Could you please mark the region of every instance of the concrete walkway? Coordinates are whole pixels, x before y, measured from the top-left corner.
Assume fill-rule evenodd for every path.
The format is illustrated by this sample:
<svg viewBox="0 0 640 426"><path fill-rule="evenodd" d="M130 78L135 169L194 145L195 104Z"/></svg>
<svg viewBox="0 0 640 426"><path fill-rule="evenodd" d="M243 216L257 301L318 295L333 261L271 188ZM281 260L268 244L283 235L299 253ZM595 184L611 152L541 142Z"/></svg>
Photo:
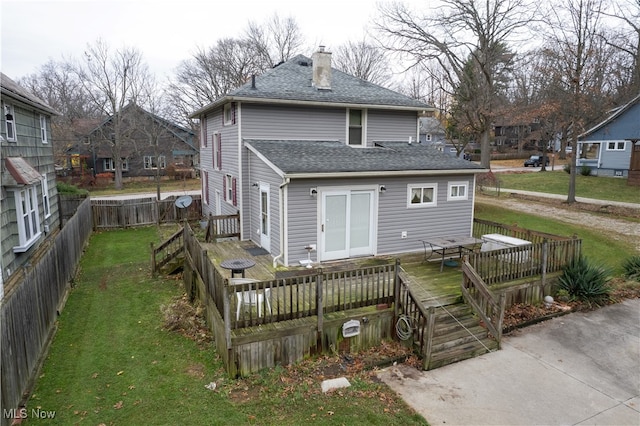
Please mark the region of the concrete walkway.
<svg viewBox="0 0 640 426"><path fill-rule="evenodd" d="M530 327L504 338L502 350L426 372L404 365L390 367L379 372L378 376L433 425L640 425L640 299L634 299L587 313L574 313Z"/></svg>

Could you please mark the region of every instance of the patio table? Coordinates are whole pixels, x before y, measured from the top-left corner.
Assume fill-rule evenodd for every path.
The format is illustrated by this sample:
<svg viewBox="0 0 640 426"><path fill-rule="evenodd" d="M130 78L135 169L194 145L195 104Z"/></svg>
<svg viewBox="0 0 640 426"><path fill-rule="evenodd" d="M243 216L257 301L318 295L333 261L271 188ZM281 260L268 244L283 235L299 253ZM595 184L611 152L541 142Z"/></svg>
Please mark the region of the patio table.
<svg viewBox="0 0 640 426"><path fill-rule="evenodd" d="M425 260L429 260L434 253L441 255L441 260L440 271L442 272L445 261L445 256L454 254L460 257L467 252L472 252L481 245L483 241L474 237L460 236L453 236L451 237L439 237L431 238L428 240L422 240L425 251Z"/></svg>
<svg viewBox="0 0 640 426"><path fill-rule="evenodd" d="M256 265L255 261L251 259L244 258L227 259L220 263L220 266L225 269L231 270L231 277L234 278L236 274L241 274L242 278L245 278L245 270L252 267Z"/></svg>

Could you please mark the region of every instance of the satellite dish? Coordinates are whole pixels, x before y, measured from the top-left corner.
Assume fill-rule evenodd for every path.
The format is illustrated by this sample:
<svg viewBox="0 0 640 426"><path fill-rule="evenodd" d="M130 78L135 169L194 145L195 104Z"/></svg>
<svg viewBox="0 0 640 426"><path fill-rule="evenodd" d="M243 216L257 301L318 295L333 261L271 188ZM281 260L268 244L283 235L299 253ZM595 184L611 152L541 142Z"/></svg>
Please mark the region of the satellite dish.
<svg viewBox="0 0 640 426"><path fill-rule="evenodd" d="M175 204L178 208L185 208L189 206L192 202L192 197L188 195L183 195L185 196L181 196L176 199Z"/></svg>

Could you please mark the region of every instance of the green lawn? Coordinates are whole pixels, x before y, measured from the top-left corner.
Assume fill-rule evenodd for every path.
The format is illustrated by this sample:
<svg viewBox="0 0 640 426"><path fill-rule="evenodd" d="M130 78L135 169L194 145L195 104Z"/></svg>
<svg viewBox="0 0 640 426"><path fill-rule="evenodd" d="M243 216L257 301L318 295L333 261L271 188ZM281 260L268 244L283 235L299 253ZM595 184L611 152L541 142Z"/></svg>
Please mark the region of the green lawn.
<svg viewBox="0 0 640 426"><path fill-rule="evenodd" d="M321 378L314 369L319 365L310 361L293 367L280 367L240 380L229 380L211 344L204 346L182 335L164 329L161 309L182 295L181 281L171 278L149 278L149 242L160 242L160 233L167 235L170 231L150 227L97 233L91 237L89 246L81 261L80 272L59 320L58 330L27 408L55 411L55 424L117 424L144 425L193 424L227 425L231 424L298 425L307 422L322 424L425 425L425 420L414 412L384 384L378 383L367 373L360 373L351 378L352 387L328 394L320 393ZM218 387L212 392L204 387L215 381ZM38 419L27 422L37 424Z"/></svg>
<svg viewBox="0 0 640 426"><path fill-rule="evenodd" d="M507 224L516 224L521 227L563 236L569 236L576 235L582 239L582 251L584 255L595 263L609 266L616 275L622 273L622 264L636 249L629 244L612 238L607 232L591 228L568 224L564 222L554 220L550 218L527 214L520 212L511 211L478 199L475 205L475 218Z"/></svg>
<svg viewBox="0 0 640 426"><path fill-rule="evenodd" d="M640 188L627 185L627 179L576 175L576 196L606 200L636 203L640 203ZM548 172L512 173L498 173L502 188L516 189L565 195L568 193L569 181L569 174L562 172Z"/></svg>
<svg viewBox="0 0 640 426"><path fill-rule="evenodd" d="M123 183L123 190L115 190L112 185L105 187L92 187L89 191L91 196L100 196L115 195L137 193L156 193L156 185L154 181L135 181ZM161 180L161 192L174 191L201 190L201 181L198 179L188 179L186 180Z"/></svg>

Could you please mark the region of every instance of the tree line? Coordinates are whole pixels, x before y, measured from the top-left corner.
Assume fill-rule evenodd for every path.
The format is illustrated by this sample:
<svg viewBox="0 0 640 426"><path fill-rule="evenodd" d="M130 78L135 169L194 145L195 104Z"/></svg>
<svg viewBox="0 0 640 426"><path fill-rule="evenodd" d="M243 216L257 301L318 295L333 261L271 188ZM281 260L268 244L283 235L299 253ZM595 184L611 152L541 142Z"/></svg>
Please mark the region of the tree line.
<svg viewBox="0 0 640 426"><path fill-rule="evenodd" d="M434 106L449 138L460 152L472 141L481 144L481 165L489 168L493 127L497 121L517 123L539 122L544 136L549 143L557 138L576 153L577 136L612 110L640 94L640 0L553 0L547 3L528 0L442 0L437 8L414 9L400 2L380 3L365 35L359 40L346 40L341 46L331 46L334 67L368 81L388 87ZM249 22L241 35L222 38L210 46L197 48L190 58L183 60L168 81L158 82L144 61L142 52L133 47L112 49L102 40L89 44L83 57L48 61L35 73L20 79L21 83L63 114L54 123L54 138L63 149L85 132L84 123L117 116L126 104L133 102L162 117L195 128L188 115L270 68L299 54L312 51L294 17L282 17L276 14L261 23ZM575 158L573 154L568 201L575 201ZM111 147L126 144L126 134L110 136Z"/></svg>

